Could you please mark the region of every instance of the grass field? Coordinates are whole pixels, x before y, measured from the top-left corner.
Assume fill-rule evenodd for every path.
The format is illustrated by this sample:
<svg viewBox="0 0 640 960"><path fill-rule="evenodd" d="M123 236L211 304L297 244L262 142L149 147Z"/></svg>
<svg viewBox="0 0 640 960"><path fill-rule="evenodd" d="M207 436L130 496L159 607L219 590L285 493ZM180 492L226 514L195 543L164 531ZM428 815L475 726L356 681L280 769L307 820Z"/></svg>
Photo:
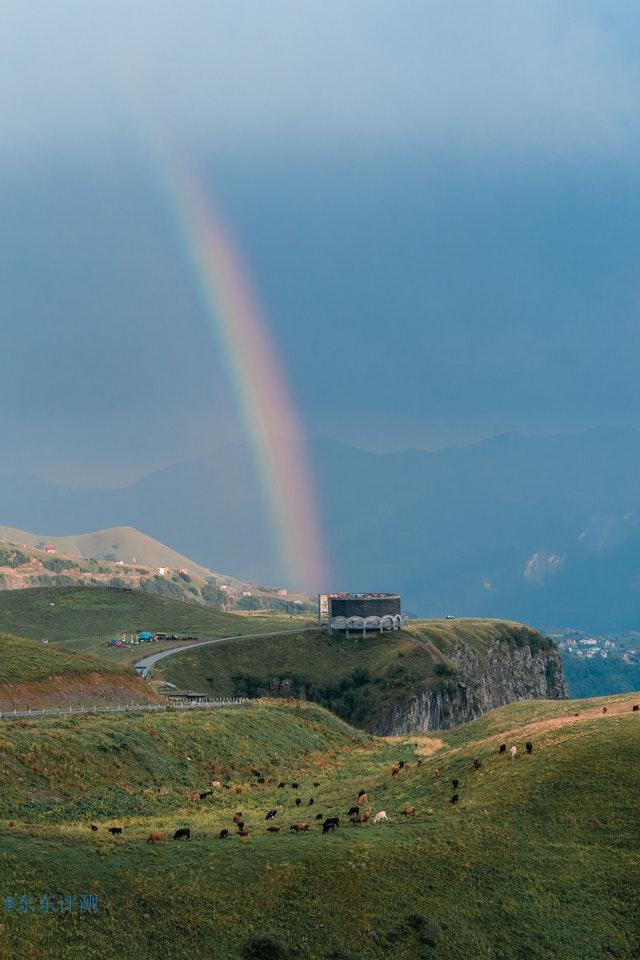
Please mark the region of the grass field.
<svg viewBox="0 0 640 960"><path fill-rule="evenodd" d="M101 907L96 916L4 912L0 928L0 959L67 960L91 957L143 960L209 958L238 960L250 935L272 930L289 947L291 960L445 958L449 960L633 960L640 952L638 837L640 833L640 714L632 712L633 696L596 701L518 703L439 736L378 740L354 730L316 706L272 702L245 709L191 714L50 719L0 724L0 837L0 884L5 896L96 893ZM373 811L386 810L389 823L348 826L346 815L359 789L367 789ZM146 844L149 829L192 828L191 841ZM190 790L202 790L214 778L231 785L196 804L187 800ZM315 812L343 817L343 826L324 837L314 818ZM232 813L241 809L251 836L242 839L233 834ZM281 834L266 833L265 812L277 807ZM294 835L286 828L300 819L312 824L309 834ZM497 753L502 740L519 748L515 761ZM392 778L391 765L402 758L415 764ZM459 804L450 804L452 777L459 778ZM276 781L296 779L299 789L278 789ZM123 836L112 838L105 827L122 824ZM252 768L276 782L257 785ZM400 814L406 803L416 806L415 818ZM232 832L227 840L214 839L223 826ZM522 749L527 738L535 743L531 757Z"/></svg>
<svg viewBox="0 0 640 960"><path fill-rule="evenodd" d="M340 633L330 637L324 630L244 642L240 645L227 643L189 651L159 663L154 674L183 688L190 687L221 696L259 696L292 691L321 703L353 723L366 723L368 729L375 729L377 719L423 690L446 690L456 671L450 657L461 645L470 648L482 665L488 640L529 647L533 651L553 651L553 643L537 631L523 625L504 621L462 619L458 620L415 621L403 632L346 637Z"/></svg>
<svg viewBox="0 0 640 960"><path fill-rule="evenodd" d="M143 656L146 650L153 653L173 644L169 643L123 649L107 648L106 638L142 630L195 635L202 639L213 639L223 636L258 633L269 630L289 629L297 622L306 624L305 620L282 615L262 614L247 616L225 613L209 608L138 591L127 591L110 588L58 587L0 591L0 630L33 639L47 638L51 643L70 651L79 651L101 656L113 662L129 664Z"/></svg>

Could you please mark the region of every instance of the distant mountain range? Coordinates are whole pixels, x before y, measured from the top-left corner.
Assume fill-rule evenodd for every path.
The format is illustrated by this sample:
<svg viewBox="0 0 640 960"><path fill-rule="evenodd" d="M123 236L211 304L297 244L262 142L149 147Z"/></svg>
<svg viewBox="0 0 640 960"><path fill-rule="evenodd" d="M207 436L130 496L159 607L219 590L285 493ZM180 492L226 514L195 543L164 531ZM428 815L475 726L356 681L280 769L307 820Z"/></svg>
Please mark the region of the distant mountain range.
<svg viewBox="0 0 640 960"><path fill-rule="evenodd" d="M473 615L524 620L545 628L570 625L592 630L631 629L640 623L640 431L604 427L580 434L538 438L509 434L461 448L376 455L328 440L316 440L309 446L333 572L326 588L396 590L403 594L406 610L419 615ZM117 489L71 489L26 475L0 475L1 518L6 524L66 533L124 524L139 528L212 569L224 569L248 581L283 585L284 572L277 565L271 529L266 522L262 490L247 447L232 445L209 455L156 472L131 485Z"/></svg>

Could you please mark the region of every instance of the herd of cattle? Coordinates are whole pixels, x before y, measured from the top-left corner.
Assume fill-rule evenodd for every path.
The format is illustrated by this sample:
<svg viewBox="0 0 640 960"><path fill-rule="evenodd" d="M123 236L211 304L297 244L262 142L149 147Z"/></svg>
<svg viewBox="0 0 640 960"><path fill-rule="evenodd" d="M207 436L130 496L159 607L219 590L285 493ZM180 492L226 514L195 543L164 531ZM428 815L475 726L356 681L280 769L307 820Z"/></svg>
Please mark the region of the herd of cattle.
<svg viewBox="0 0 640 960"><path fill-rule="evenodd" d="M369 823L378 824L389 819L385 810L380 810L373 815L367 791L360 789L353 804L345 814L352 826ZM341 816L326 816L322 813L316 813L314 819L322 822L322 834L333 833L341 824ZM231 789L230 785L213 780L209 790L191 792L190 801L197 802L224 788ZM250 834L242 811L237 811L231 819L236 835L246 839ZM266 831L273 834L280 833L281 827L272 822L280 815L277 807L266 811L264 819L268 824ZM401 761L391 767L390 776L395 777L415 766L420 767L425 761L419 758L415 763ZM165 830L152 830L147 837L147 843L163 842L168 838ZM303 821L290 824L288 829L296 834L310 832L311 823ZM458 778L452 778L451 783L452 793L449 802L456 805L460 799ZM258 770L251 770L256 785L276 785L275 779L266 780ZM191 839L191 828L179 827L173 834L173 840ZM512 761L518 753L515 744L508 749L506 742L498 747L498 754L507 754ZM406 817L415 817L417 807L406 804L399 813ZM280 780L277 789L291 788L298 791L300 784L295 781L288 784ZM228 839L232 826L219 830L218 839ZM122 835L123 826L111 826L106 829L113 835ZM473 769L477 771L482 768L482 761L477 757L472 760ZM533 753L533 743L527 740L525 748L527 754ZM443 774L437 767L433 772L434 779L440 780ZM305 803L299 796L293 802L297 809ZM310 797L304 805L312 808L315 804L315 797ZM91 831L99 830L98 825L90 824ZM321 783L314 781L313 786L319 788ZM241 793L244 788L236 787L237 792Z"/></svg>

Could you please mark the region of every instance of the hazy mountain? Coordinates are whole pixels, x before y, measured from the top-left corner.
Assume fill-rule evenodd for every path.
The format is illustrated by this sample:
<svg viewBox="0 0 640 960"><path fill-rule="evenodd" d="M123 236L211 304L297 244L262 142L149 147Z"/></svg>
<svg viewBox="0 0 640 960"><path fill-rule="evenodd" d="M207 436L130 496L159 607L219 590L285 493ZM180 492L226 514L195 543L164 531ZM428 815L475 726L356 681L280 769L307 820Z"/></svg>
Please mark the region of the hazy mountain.
<svg viewBox="0 0 640 960"><path fill-rule="evenodd" d="M401 590L408 611L427 615L448 613L511 617L546 626L569 624L591 629L637 627L640 596L640 431L602 428L581 434L539 438L508 434L466 447L429 452L414 450L380 456L327 440L313 441L311 451L332 567L330 588ZM208 567L260 582L282 582L265 513L262 492L247 448L231 446L207 456L151 474L131 486L115 490L67 489L30 478L0 477L1 520L7 524L70 534L92 528L127 524L145 531Z"/></svg>

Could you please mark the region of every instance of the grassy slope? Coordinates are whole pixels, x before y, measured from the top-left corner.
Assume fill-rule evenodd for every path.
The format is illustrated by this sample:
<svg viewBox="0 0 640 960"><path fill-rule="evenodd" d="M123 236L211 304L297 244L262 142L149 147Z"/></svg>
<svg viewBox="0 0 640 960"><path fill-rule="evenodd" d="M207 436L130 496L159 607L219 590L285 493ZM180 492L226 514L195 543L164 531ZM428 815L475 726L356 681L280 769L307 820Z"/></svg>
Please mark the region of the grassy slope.
<svg viewBox="0 0 640 960"><path fill-rule="evenodd" d="M118 672L118 667L86 655L57 650L50 645L14 637L0 633L0 684L31 682L47 679L53 675L93 673L97 670L103 672Z"/></svg>
<svg viewBox="0 0 640 960"><path fill-rule="evenodd" d="M292 617L265 614L248 617L225 613L197 605L136 591L130 592L109 588L44 587L26 590L0 591L0 630L34 639L46 638L66 649L98 654L118 663L128 663L145 654L146 647L135 647L133 651L107 648L105 641L106 636L145 630L196 635L202 639L212 639L222 636L292 628ZM156 652L172 644L154 645L149 652Z"/></svg>
<svg viewBox="0 0 640 960"><path fill-rule="evenodd" d="M357 685L358 702L348 715L355 723L364 718L373 719L390 705L402 701L420 689L446 684L450 663L448 656L454 647L466 643L482 658L484 644L491 638L551 647L551 641L529 627L504 621L462 619L453 621L418 621L403 632L369 635L365 641L358 637L328 636L324 631L245 642L240 647L231 643L185 652L158 665L157 674L180 686L207 690L217 695L269 693L272 677L293 677L294 688L318 686L325 688L331 682L336 689L323 700L335 710L345 694L338 686L356 671L368 670L369 679ZM257 683L240 678L240 674L254 678Z"/></svg>
<svg viewBox="0 0 640 960"><path fill-rule="evenodd" d="M0 931L0 959L68 960L88 956L142 960L202 957L236 960L249 933L275 928L292 946L296 959L323 958L340 949L361 958L476 960L601 960L602 955L631 960L640 948L637 917L640 876L637 858L640 720L628 698L607 698L610 713L604 718L600 703L530 702L503 708L442 736L443 745L419 766L391 779L390 762L415 757L414 737L395 743L373 740L350 729L316 707L270 706L200 715L42 720L0 725L0 758L4 783L0 815L18 820L13 829L2 823L1 889L36 894L46 890L98 894L103 908L97 917L44 918L6 913ZM301 818L293 805L294 792L273 787L247 788L252 765L285 780L299 779L301 796L317 796L316 811L344 814L359 788L367 788L375 809L386 809L390 823L341 828L335 835L322 836L314 820L311 835L266 834L264 811L285 805L282 826ZM182 793L206 785L211 769L246 788L242 796L225 790L198 805L188 804ZM416 913L439 925L441 938L436 948L420 947L407 918ZM146 846L147 830L191 825L195 837L189 842ZM239 808L252 831L249 839L211 839ZM515 762L496 753L503 737L521 748ZM103 827L115 820L124 823L124 836L113 840ZM452 776L460 778L460 804L448 804ZM407 801L417 806L415 820L399 815ZM535 741L533 756L522 755L526 738ZM420 737L421 750L433 749L439 742ZM102 827L95 835L87 827L89 818ZM484 765L474 772L471 761L477 755Z"/></svg>
<svg viewBox="0 0 640 960"><path fill-rule="evenodd" d="M116 527L79 535L55 537L36 534L14 528L0 526L0 540L5 540L19 545L26 544L35 547L38 543L47 542L54 543L59 553L68 556L101 559L108 555L132 564L133 556L138 564L147 564L153 566L168 566L175 569L186 567L191 572L204 577L221 576L198 564L162 543L131 527ZM226 582L238 582L231 578Z"/></svg>

